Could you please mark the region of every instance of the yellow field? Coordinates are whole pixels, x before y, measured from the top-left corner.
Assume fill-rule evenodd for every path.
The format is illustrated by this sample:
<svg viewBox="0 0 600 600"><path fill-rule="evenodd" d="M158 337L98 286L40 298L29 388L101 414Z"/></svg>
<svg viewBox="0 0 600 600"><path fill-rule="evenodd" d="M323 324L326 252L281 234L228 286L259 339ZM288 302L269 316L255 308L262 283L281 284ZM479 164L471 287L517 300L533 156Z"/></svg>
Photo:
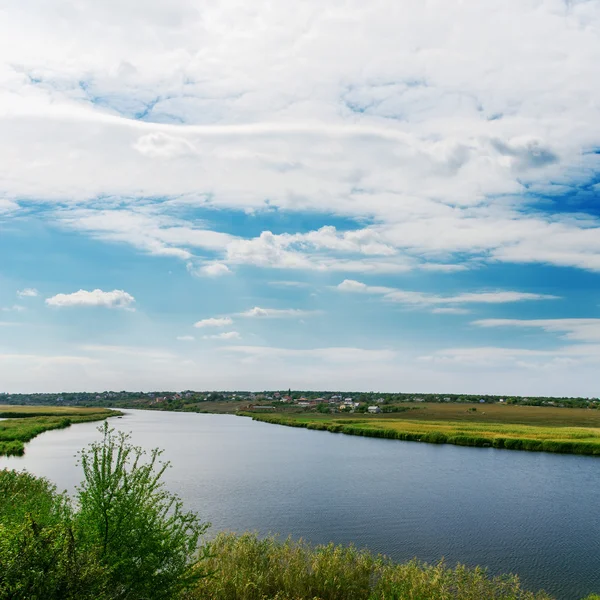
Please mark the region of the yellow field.
<svg viewBox="0 0 600 600"><path fill-rule="evenodd" d="M342 414L323 415L312 413L275 413L266 414L244 413L257 420L278 424L362 436L435 443L448 443L457 445L474 446L594 455L600 455L600 411L595 410L493 405L478 407L476 412L468 412L469 405L450 405L432 404L409 411L388 415Z"/></svg>

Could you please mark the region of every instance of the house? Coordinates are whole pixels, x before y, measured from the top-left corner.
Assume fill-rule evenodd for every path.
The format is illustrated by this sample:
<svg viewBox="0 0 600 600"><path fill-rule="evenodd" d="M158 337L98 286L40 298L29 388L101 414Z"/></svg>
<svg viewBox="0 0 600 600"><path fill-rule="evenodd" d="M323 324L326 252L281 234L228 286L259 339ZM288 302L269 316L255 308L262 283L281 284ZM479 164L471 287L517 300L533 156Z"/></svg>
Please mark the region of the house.
<svg viewBox="0 0 600 600"><path fill-rule="evenodd" d="M307 408L311 405L310 402L306 401L298 401L297 404L297 406L305 408Z"/></svg>
<svg viewBox="0 0 600 600"><path fill-rule="evenodd" d="M381 411L380 407L378 406L369 406L367 410L368 410L369 413L380 413Z"/></svg>
<svg viewBox="0 0 600 600"><path fill-rule="evenodd" d="M485 403L485 400L484 399L480 399L479 402L480 404Z"/></svg>
<svg viewBox="0 0 600 600"><path fill-rule="evenodd" d="M499 399L499 401L500 403L504 403L506 401L503 399Z"/></svg>

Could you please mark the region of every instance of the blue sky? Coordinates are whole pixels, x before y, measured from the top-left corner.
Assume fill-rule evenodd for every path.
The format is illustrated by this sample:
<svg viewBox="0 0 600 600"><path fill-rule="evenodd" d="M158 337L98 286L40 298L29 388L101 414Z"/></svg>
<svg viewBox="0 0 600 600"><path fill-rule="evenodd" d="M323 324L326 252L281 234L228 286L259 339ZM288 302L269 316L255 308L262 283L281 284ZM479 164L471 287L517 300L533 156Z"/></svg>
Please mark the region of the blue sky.
<svg viewBox="0 0 600 600"><path fill-rule="evenodd" d="M260 2L169 0L128 1L8 0L0 10L0 391L296 388L597 396L600 359L600 124L600 3L594 0L468 0L416 2Z"/></svg>

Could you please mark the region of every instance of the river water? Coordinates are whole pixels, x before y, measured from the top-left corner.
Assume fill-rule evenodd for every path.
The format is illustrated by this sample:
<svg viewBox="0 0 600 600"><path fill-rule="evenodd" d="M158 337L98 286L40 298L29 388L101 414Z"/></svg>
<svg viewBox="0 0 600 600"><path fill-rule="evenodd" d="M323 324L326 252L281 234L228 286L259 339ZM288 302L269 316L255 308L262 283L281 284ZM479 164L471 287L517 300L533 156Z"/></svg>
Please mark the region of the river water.
<svg viewBox="0 0 600 600"><path fill-rule="evenodd" d="M528 588L545 589L561 600L577 600L600 588L600 458L425 444L349 436L265 424L234 416L141 411L127 411L122 419L111 419L111 425L132 433L133 442L146 448L161 447L173 465L166 475L167 486L206 521L212 521L212 533L222 530L270 532L304 538L312 542L353 543L402 561L415 557L433 563L444 557L449 564L483 565L493 573L516 572ZM72 492L81 478L75 455L77 451L99 436L96 422L44 433L27 445L24 458L0 458L0 466L27 470L50 478L59 488Z"/></svg>

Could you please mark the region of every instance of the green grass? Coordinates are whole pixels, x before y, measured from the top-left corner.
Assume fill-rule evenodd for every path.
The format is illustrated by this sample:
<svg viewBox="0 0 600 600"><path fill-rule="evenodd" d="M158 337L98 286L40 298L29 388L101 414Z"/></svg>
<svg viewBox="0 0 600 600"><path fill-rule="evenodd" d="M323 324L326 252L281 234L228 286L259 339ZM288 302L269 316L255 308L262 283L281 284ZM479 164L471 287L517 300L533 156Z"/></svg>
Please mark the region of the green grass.
<svg viewBox="0 0 600 600"><path fill-rule="evenodd" d="M25 444L40 434L46 431L68 427L72 424L86 422L103 420L107 417L121 415L119 411L95 408L42 407L20 406L0 406L0 417L7 420L0 421L0 456L20 456L24 454Z"/></svg>
<svg viewBox="0 0 600 600"><path fill-rule="evenodd" d="M294 414L270 414L240 413L260 421L276 424L361 436L442 444L447 443L456 445L591 455L600 455L600 427L568 426L548 418L544 422L544 412L537 412L539 424L523 424L514 417L515 411L505 407L499 407L499 412L489 421L485 418L488 407L484 412L468 413L463 404L462 409L467 416L458 420L429 420L422 415L431 416L426 407L421 411L413 411L396 415L347 415L319 415L314 413ZM526 412L518 414L521 420L530 414ZM572 411L568 409L555 409L563 413ZM556 417L553 410L549 417ZM535 407L511 407L519 409ZM506 421L500 422L499 415ZM456 406L451 409L456 413Z"/></svg>
<svg viewBox="0 0 600 600"><path fill-rule="evenodd" d="M478 568L471 569L460 565L450 568L442 562L435 565L428 565L415 560L402 564L395 563L386 557L355 548L332 545L312 546L302 541L280 540L274 537L259 539L254 533L240 535L221 533L210 544L211 558L207 567L214 572L212 576L203 580L184 597L193 600L369 600L551 600L545 592L532 593L523 590L516 576L490 577L484 569Z"/></svg>

